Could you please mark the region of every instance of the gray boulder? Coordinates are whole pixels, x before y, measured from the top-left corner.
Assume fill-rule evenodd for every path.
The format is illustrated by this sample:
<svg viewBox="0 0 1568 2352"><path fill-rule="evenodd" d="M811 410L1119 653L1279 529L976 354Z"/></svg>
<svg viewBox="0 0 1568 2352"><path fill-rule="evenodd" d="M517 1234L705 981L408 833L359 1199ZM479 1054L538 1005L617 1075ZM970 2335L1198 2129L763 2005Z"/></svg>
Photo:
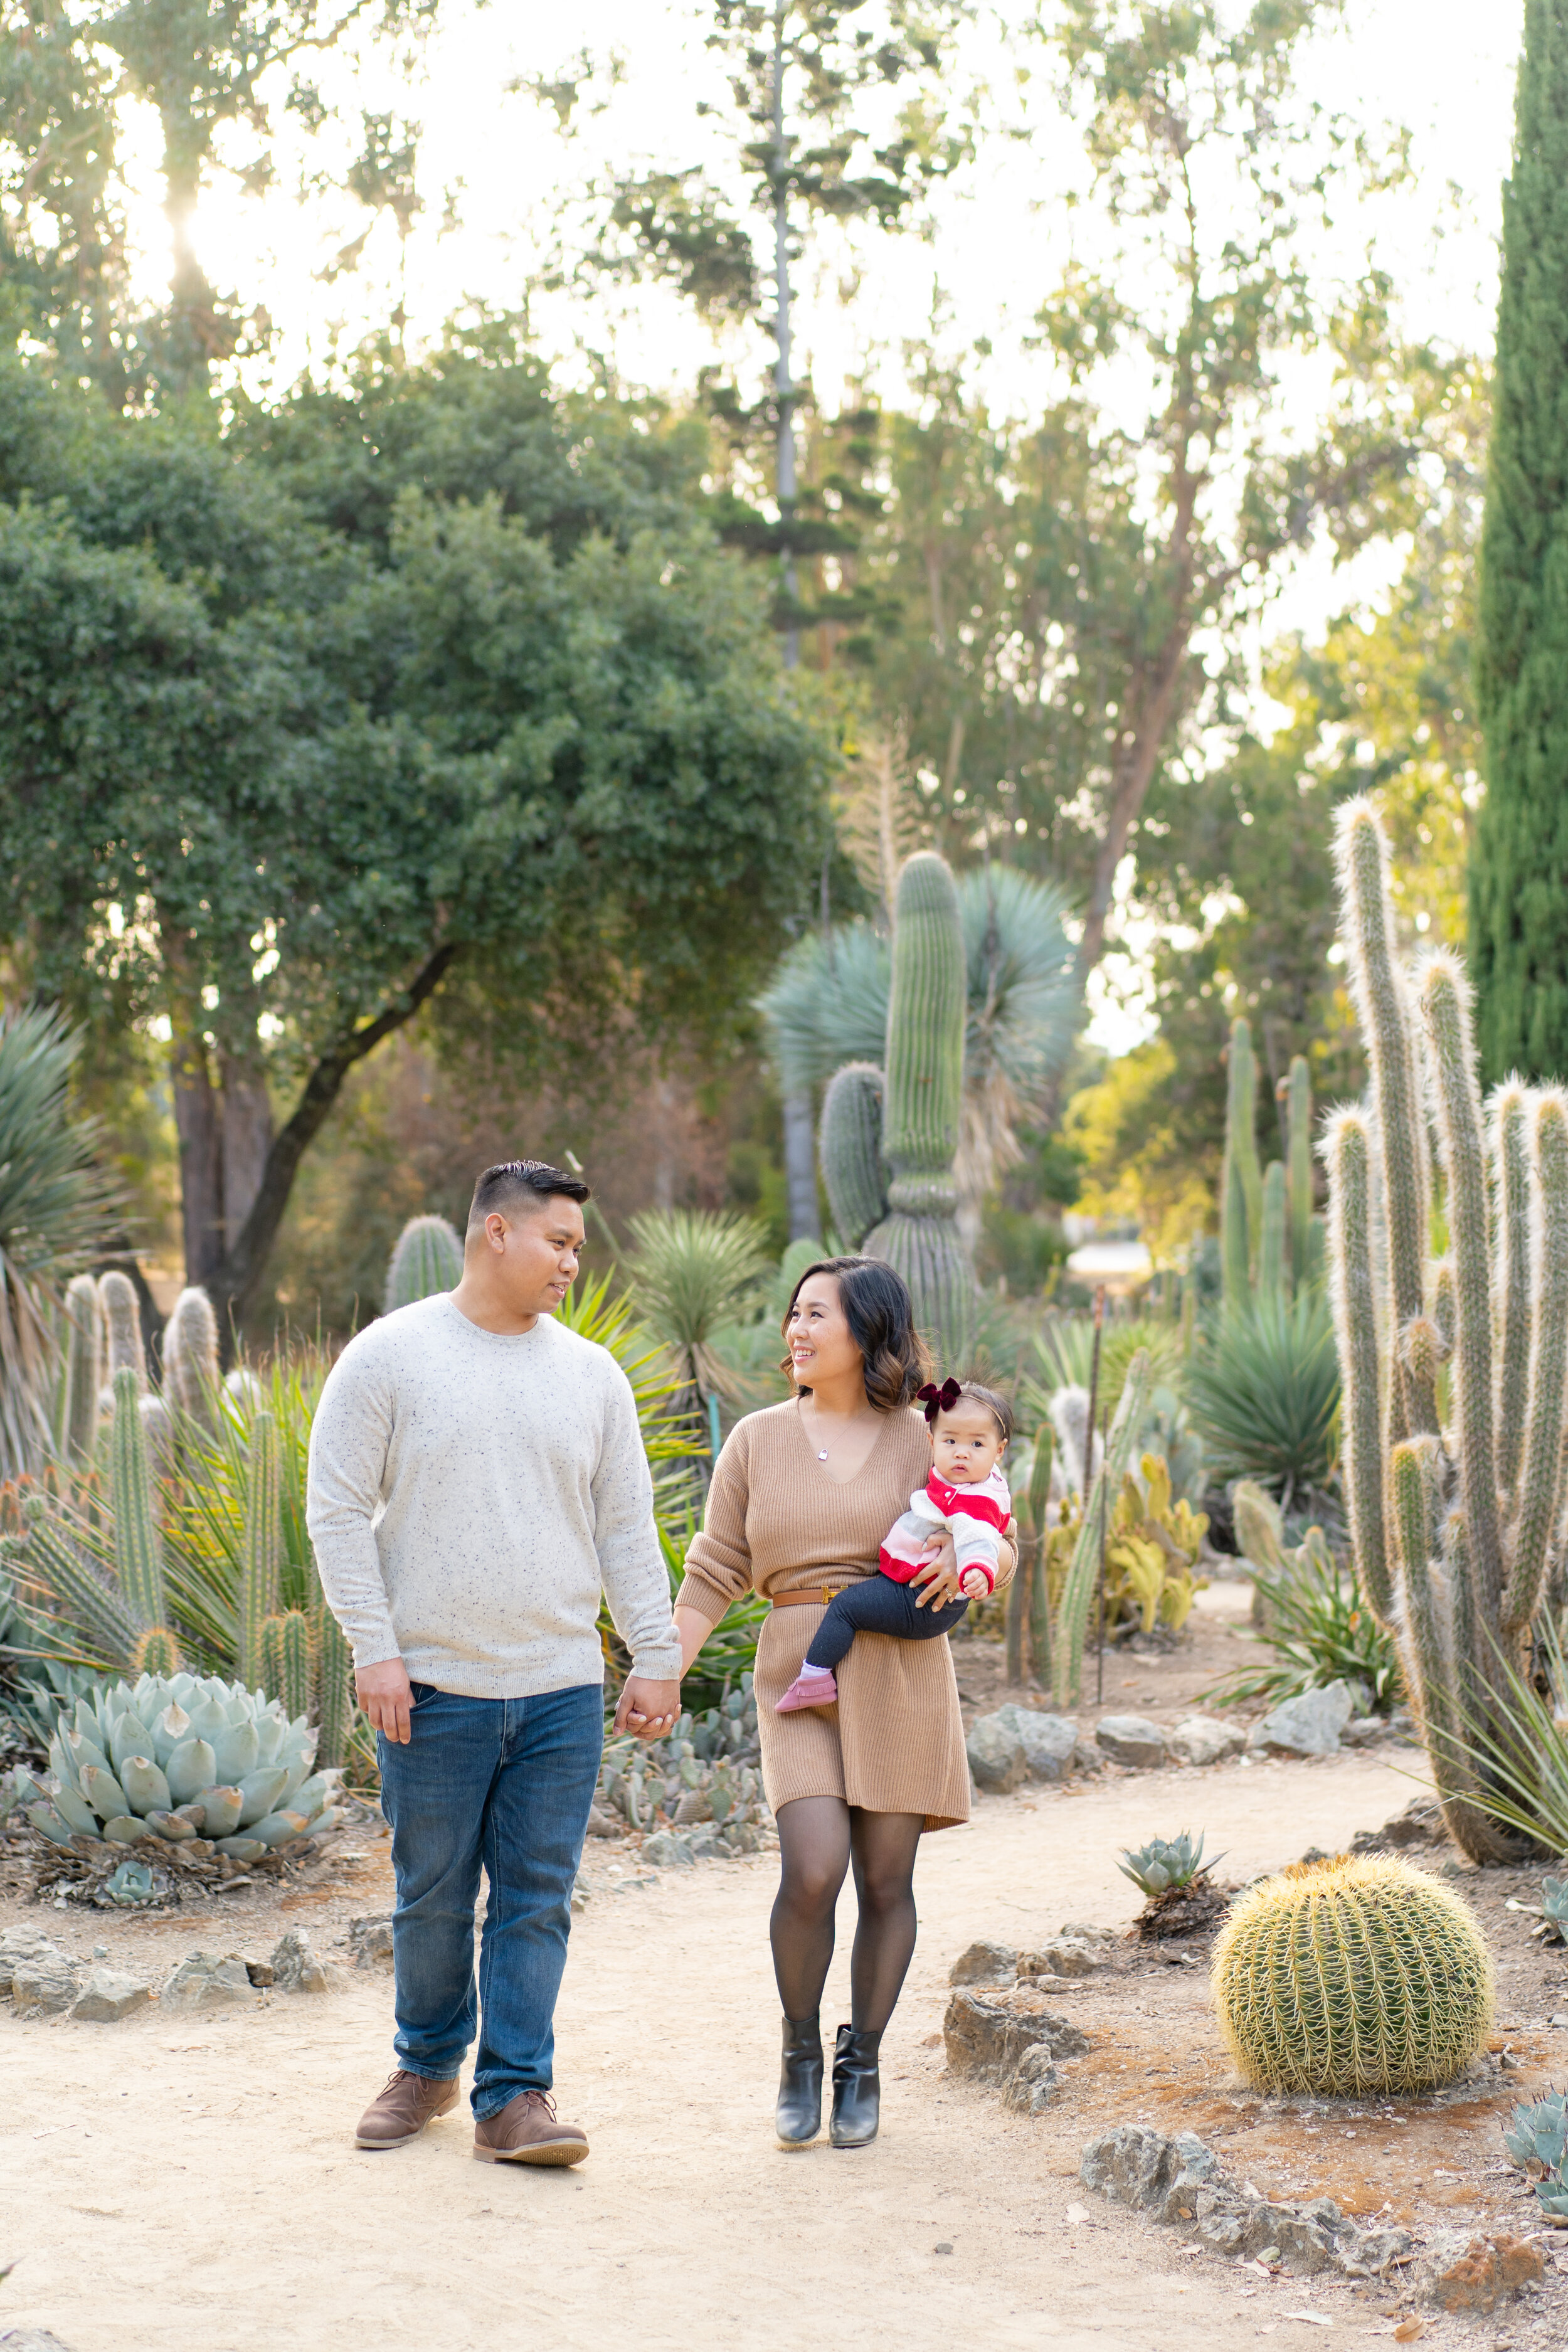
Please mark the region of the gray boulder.
<svg viewBox="0 0 1568 2352"><path fill-rule="evenodd" d="M1247 1742L1249 1751L1304 1757L1334 1755L1340 1751L1342 1733L1354 1713L1352 1694L1342 1679L1321 1688L1307 1691L1279 1704L1253 1727Z"/></svg>
<svg viewBox="0 0 1568 2352"><path fill-rule="evenodd" d="M1021 1978L1079 1979L1107 1966L1109 1953L1097 1937L1092 1942L1077 1935L1064 1934L1047 1940L1038 1950L1018 1955L1017 1972Z"/></svg>
<svg viewBox="0 0 1568 2352"><path fill-rule="evenodd" d="M21 2326L0 2334L0 2352L70 2352L70 2348L47 2329Z"/></svg>
<svg viewBox="0 0 1568 2352"><path fill-rule="evenodd" d="M330 1989L326 1968L314 1951L308 1933L300 1927L291 1927L280 1937L269 1958L274 1983L284 1992L325 1992Z"/></svg>
<svg viewBox="0 0 1568 2352"><path fill-rule="evenodd" d="M216 1955L196 1950L179 1962L167 1977L161 1990L161 2003L165 2009L188 2011L237 2006L254 2007L257 1996L243 1959L235 1955Z"/></svg>
<svg viewBox="0 0 1568 2352"><path fill-rule="evenodd" d="M1068 1776L1072 1769L1079 1737L1076 1725L1064 1717L1009 1703L995 1711L994 1720L1010 1724L1022 1744L1028 1775L1037 1781L1056 1782Z"/></svg>
<svg viewBox="0 0 1568 2352"><path fill-rule="evenodd" d="M1047 2045L1039 2042L1026 2053L1003 2087L1003 2104L1012 2111L1031 2115L1039 2114L1052 2101L1061 2084L1060 2071Z"/></svg>
<svg viewBox="0 0 1568 2352"><path fill-rule="evenodd" d="M1246 1735L1239 1727L1196 1715L1177 1725L1167 1736L1168 1751L1176 1760L1193 1767L1210 1767L1243 1752L1247 1743Z"/></svg>
<svg viewBox="0 0 1568 2352"><path fill-rule="evenodd" d="M1028 1769L1026 1754L1020 1734L1003 1711L978 1717L970 1728L966 1742L969 1765L977 1787L985 1793L1005 1794L1012 1792L1024 1780Z"/></svg>
<svg viewBox="0 0 1568 2352"><path fill-rule="evenodd" d="M0 1933L0 1993L12 1991L15 1969L20 1963L37 1961L47 1954L65 1958L50 1937L40 1931L27 1927L11 1927Z"/></svg>
<svg viewBox="0 0 1568 2352"><path fill-rule="evenodd" d="M100 1964L90 1968L68 2013L72 2021L115 2022L151 2004L152 1986L128 1974Z"/></svg>
<svg viewBox="0 0 1568 2352"><path fill-rule="evenodd" d="M660 1832L645 1838L641 1850L641 1860L653 1867L693 1867L693 1856L690 1840L667 1832Z"/></svg>
<svg viewBox="0 0 1568 2352"><path fill-rule="evenodd" d="M21 2016L59 2015L70 2007L81 1987L81 1969L75 1959L47 1944L29 1957L17 1958L11 1966L12 1977L11 1990L16 2013Z"/></svg>
<svg viewBox="0 0 1568 2352"><path fill-rule="evenodd" d="M1016 1973L1018 1956L1012 1947L988 1940L977 1940L970 1945L953 1963L949 1975L949 1986L958 1987L984 1981L1011 1980Z"/></svg>
<svg viewBox="0 0 1568 2352"><path fill-rule="evenodd" d="M391 1969L394 1961L393 1922L390 1915L356 1916L349 1921L349 1940L356 1970L368 1971Z"/></svg>
<svg viewBox="0 0 1568 2352"><path fill-rule="evenodd" d="M1096 1727L1095 1739L1105 1755L1117 1763L1140 1768L1159 1767L1166 1760L1167 1746L1165 1731L1152 1721L1134 1716L1115 1716L1102 1718Z"/></svg>
<svg viewBox="0 0 1568 2352"><path fill-rule="evenodd" d="M998 2084L1007 2081L1029 2050L1043 2045L1053 2059L1082 2054L1089 2047L1086 2036L1064 2016L1048 2011L1016 2011L967 1989L953 1991L942 2021L948 2064L952 2072Z"/></svg>

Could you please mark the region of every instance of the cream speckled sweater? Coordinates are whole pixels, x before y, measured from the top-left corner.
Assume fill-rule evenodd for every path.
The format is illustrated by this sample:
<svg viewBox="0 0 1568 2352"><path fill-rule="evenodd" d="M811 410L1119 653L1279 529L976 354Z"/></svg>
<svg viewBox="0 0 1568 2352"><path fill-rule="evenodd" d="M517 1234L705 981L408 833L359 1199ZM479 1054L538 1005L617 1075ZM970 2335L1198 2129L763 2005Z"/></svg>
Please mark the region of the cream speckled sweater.
<svg viewBox="0 0 1568 2352"><path fill-rule="evenodd" d="M363 1667L401 1654L411 1678L455 1694L500 1700L603 1682L603 1655L595 1626L602 1589L639 1675L673 1680L681 1669L667 1575L653 1521L651 1481L629 1383L608 1351L543 1316L527 1334L500 1335L479 1329L443 1293L382 1318L352 1339L330 1374L312 1423L307 1517L326 1596Z"/></svg>

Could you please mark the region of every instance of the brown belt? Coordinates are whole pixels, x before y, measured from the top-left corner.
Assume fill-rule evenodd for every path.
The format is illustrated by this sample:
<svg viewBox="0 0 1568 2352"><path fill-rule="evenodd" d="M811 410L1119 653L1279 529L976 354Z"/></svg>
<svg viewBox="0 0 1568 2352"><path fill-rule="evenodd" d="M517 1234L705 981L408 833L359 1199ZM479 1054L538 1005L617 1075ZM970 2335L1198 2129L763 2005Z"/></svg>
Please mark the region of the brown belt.
<svg viewBox="0 0 1568 2352"><path fill-rule="evenodd" d="M816 1590L798 1591L770 1596L770 1603L773 1608L798 1605L813 1605L825 1606L832 1601L837 1591L847 1588L842 1586L831 1589L826 1585Z"/></svg>

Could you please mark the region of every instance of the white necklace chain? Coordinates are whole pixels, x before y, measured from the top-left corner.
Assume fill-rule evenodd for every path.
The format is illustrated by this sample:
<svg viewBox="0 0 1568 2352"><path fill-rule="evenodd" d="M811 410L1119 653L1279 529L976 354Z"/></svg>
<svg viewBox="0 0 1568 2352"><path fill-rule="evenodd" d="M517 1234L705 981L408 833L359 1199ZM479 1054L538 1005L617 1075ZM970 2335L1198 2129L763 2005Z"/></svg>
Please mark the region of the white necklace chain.
<svg viewBox="0 0 1568 2352"><path fill-rule="evenodd" d="M816 1456L819 1463L826 1463L829 1458L829 1448L825 1445L816 1450ZM806 1400L803 1398L801 1402L804 1418L804 1410ZM816 1412L815 1399L812 1407L814 1416Z"/></svg>

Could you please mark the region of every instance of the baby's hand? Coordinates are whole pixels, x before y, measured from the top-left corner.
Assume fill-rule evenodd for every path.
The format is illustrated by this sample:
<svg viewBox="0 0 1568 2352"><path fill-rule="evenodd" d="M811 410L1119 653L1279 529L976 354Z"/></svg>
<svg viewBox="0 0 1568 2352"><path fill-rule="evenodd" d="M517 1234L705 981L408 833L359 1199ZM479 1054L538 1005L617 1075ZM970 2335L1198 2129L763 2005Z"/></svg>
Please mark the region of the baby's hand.
<svg viewBox="0 0 1568 2352"><path fill-rule="evenodd" d="M971 1599L976 1599L985 1596L990 1589L983 1571L975 1568L972 1568L964 1572L961 1580L962 1590L965 1596Z"/></svg>

